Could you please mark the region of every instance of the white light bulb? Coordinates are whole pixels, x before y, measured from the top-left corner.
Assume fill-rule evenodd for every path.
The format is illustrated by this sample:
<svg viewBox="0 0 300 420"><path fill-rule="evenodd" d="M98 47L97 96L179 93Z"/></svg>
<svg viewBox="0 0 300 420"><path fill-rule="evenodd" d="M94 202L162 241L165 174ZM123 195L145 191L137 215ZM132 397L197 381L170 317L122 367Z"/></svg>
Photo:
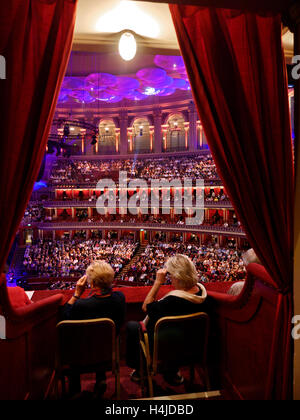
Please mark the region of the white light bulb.
<svg viewBox="0 0 300 420"><path fill-rule="evenodd" d="M135 56L137 51L137 44L135 38L133 34L129 32L126 32L122 34L122 35L119 42L119 52L121 57L126 61L128 61L132 60Z"/></svg>

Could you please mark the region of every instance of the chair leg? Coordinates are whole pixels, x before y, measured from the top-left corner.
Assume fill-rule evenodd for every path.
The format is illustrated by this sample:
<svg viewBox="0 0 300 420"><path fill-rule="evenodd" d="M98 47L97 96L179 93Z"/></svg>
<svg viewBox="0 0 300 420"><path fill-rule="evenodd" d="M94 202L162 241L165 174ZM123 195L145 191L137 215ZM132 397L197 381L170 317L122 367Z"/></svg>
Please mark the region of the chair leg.
<svg viewBox="0 0 300 420"><path fill-rule="evenodd" d="M116 391L116 397L118 401L120 398L120 336L119 336L116 341L116 381L115 385Z"/></svg>
<svg viewBox="0 0 300 420"><path fill-rule="evenodd" d="M149 397L153 397L153 384L151 372L148 366L147 367L147 381L148 395ZM141 376L141 385L142 397L146 397L147 396L146 393L147 393L145 389L146 388L145 383L145 374L143 364L141 364L140 374Z"/></svg>
<svg viewBox="0 0 300 420"><path fill-rule="evenodd" d="M145 376L144 365L144 361L142 351L140 351L140 369L141 387L141 393L142 397L144 397L146 396L145 387Z"/></svg>
<svg viewBox="0 0 300 420"><path fill-rule="evenodd" d="M148 371L148 387L149 397L151 398L154 396L153 393L154 395L153 390L153 382L151 372Z"/></svg>

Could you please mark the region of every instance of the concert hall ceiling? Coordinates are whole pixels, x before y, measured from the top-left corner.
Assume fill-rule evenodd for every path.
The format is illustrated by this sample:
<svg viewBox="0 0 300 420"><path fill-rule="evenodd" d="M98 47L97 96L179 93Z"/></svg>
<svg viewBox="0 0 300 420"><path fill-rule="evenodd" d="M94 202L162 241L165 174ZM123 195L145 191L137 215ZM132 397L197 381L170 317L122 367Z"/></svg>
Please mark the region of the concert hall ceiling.
<svg viewBox="0 0 300 420"><path fill-rule="evenodd" d="M94 0L79 0L75 32L74 49L84 51L101 51L110 52L113 44L117 43L119 36L114 34L116 34L125 29L129 29L133 31L137 34L139 44L145 53L156 53L168 51L174 54L179 53L179 48L168 5L122 0L108 0L104 1Z"/></svg>
<svg viewBox="0 0 300 420"><path fill-rule="evenodd" d="M183 61L180 55L175 32L168 5L138 1L120 0L101 1L97 0L79 0L73 48L58 104L108 104L117 104L124 100L137 102L144 101L152 97L177 96L191 89ZM136 56L130 61L125 61L120 57L118 46L120 35L125 30L134 31L138 47ZM284 27L282 38L288 64L293 56L293 35Z"/></svg>
<svg viewBox="0 0 300 420"><path fill-rule="evenodd" d="M155 3L139 1L115 0L78 0L78 6L73 51L83 51L112 52L119 39L119 33L124 29L130 29L137 33L139 48L143 55L152 54L168 54L175 55L179 54L179 48L168 5L164 3ZM293 36L285 27L283 30L283 44L288 63L293 55Z"/></svg>

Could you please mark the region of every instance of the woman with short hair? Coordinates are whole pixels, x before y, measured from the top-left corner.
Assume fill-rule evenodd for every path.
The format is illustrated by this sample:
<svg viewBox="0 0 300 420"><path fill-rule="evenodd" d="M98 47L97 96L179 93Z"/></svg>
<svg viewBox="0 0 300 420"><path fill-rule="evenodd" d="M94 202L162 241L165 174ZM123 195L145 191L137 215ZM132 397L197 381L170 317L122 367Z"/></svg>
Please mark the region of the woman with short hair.
<svg viewBox="0 0 300 420"><path fill-rule="evenodd" d="M122 324L125 318L125 298L123 293L111 290L115 274L113 269L109 264L104 261L94 261L87 269L85 275L77 281L75 292L64 308L63 315L64 320L82 320L102 318L108 318L113 320L116 326L117 333L119 333ZM106 379L105 372L101 371L96 371L95 395L100 396L105 392L106 386ZM69 377L70 383L70 394L72 395L81 392L80 375L72 375ZM91 290L86 299L81 297L89 283Z"/></svg>

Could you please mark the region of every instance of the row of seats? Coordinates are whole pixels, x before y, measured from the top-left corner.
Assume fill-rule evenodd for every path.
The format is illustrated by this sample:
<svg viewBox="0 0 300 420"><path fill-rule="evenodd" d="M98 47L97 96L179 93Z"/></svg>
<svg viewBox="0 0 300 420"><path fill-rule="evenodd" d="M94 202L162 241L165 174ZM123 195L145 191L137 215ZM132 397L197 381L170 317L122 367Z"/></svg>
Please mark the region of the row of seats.
<svg viewBox="0 0 300 420"><path fill-rule="evenodd" d="M264 268L257 264L251 264L247 267L248 275L241 292L236 295L210 290L207 284L209 312L211 323L209 341L208 365L212 374L211 379L234 394L236 398L251 399L265 399L266 389L270 373L269 360L273 339L270 327L276 320L279 293L267 285L273 282ZM0 399L40 399L47 398L53 382L55 367L56 328L60 306L69 299L69 291L58 294L54 291L36 292L32 298L34 303L17 298L7 289L5 277L2 275L0 282L1 321L2 326L0 344L1 359L0 364ZM121 288L126 297L129 319L142 320L141 305L150 287L139 287L133 289ZM162 286L162 293L167 293L169 286ZM260 381L255 380L259 371ZM255 334L248 333L255 330ZM149 364L150 374L152 368Z"/></svg>

